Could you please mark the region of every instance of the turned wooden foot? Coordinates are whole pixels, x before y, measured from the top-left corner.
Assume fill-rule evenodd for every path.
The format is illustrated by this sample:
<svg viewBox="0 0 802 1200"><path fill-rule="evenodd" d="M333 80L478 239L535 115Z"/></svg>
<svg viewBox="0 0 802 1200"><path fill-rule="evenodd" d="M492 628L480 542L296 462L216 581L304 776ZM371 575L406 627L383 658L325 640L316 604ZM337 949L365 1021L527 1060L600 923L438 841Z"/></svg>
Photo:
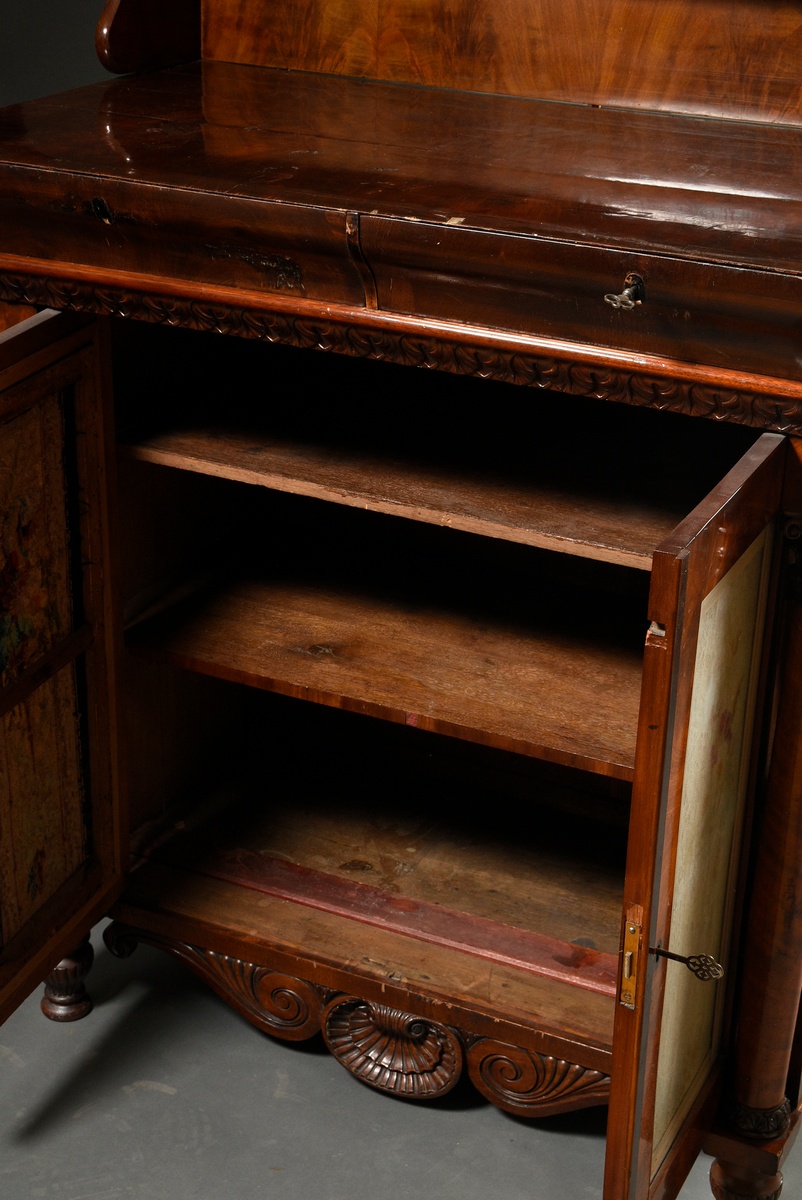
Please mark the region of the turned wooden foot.
<svg viewBox="0 0 802 1200"><path fill-rule="evenodd" d="M780 1173L769 1176L743 1165L717 1160L712 1165L710 1176L711 1189L716 1200L777 1200L782 1190L783 1178Z"/></svg>
<svg viewBox="0 0 802 1200"><path fill-rule="evenodd" d="M84 982L92 966L94 953L88 936L72 954L64 958L46 977L44 994L41 1001L42 1012L51 1020L60 1022L75 1021L87 1015L92 1010L92 1002L85 989Z"/></svg>

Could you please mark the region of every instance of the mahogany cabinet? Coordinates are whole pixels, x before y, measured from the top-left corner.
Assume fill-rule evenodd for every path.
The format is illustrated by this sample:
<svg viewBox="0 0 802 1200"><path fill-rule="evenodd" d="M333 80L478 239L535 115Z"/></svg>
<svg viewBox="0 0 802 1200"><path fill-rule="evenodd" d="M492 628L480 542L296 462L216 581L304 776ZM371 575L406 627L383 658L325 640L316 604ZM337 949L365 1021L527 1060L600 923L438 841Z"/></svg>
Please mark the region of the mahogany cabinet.
<svg viewBox="0 0 802 1200"><path fill-rule="evenodd" d="M719 1200L775 1197L798 1120L802 613L797 600L802 392L798 354L798 118L783 57L763 93L732 66L790 38L786 8L740 4L729 50L710 48L714 3L618 5L631 38L687 58L684 86L630 52L625 77L610 71L614 2L600 5L599 63L577 70L574 6L539 4L541 60L525 62L508 35L516 5L456 6L465 37L446 37L433 5L307 3L270 22L257 0L177 6L171 24L152 5L110 2L99 25L99 50L114 69L144 73L0 113L0 297L29 318L0 334L2 756L0 760L0 1016L45 976L47 1015L69 1020L86 1012L84 936L97 916L111 912L109 946L122 955L144 940L181 958L260 1029L294 1041L317 1035L355 1077L389 1094L436 1100L463 1076L508 1112L534 1117L610 1103L605 1200L675 1197L703 1143L717 1158L712 1185ZM492 47L490 74L476 75L480 49Z"/></svg>

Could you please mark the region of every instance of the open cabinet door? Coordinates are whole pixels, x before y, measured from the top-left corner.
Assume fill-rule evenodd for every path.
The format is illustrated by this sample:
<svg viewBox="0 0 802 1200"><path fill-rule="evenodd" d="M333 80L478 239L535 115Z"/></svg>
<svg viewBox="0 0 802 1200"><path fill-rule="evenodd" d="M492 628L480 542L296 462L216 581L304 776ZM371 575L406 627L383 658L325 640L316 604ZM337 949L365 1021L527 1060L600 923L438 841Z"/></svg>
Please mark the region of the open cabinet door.
<svg viewBox="0 0 802 1200"><path fill-rule="evenodd" d="M700 1148L703 1127L715 1102L728 976L736 970L729 947L737 877L740 863L767 595L771 579L773 521L779 509L785 446L777 435L764 435L717 487L659 548L654 557L626 878L604 1198L608 1200L667 1200L676 1196ZM683 957L709 955L724 967L725 978L701 980L687 965L655 953L664 950Z"/></svg>
<svg viewBox="0 0 802 1200"><path fill-rule="evenodd" d="M90 927L116 897L122 877L122 834L116 762L114 663L115 621L110 577L106 467L108 458L102 398L102 360L98 322L44 312L0 335L0 760L0 1021L86 936Z"/></svg>

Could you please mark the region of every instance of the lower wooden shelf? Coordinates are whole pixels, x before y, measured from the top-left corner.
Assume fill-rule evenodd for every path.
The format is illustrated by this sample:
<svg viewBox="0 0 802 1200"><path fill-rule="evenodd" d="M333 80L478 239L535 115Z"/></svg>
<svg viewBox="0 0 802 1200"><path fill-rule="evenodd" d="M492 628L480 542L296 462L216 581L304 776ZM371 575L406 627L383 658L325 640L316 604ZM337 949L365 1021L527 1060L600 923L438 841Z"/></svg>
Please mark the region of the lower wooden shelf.
<svg viewBox="0 0 802 1200"><path fill-rule="evenodd" d="M441 779L422 779L416 794L403 760L385 760L386 780L376 779L377 752L347 764L341 750L334 762L327 746L316 764L287 775L287 759L251 776L218 798L207 821L184 820L154 837L116 910L110 943L120 953L141 939L179 956L260 1029L294 1041L322 1033L331 1051L359 1078L383 1091L425 1099L445 1093L464 1070L490 1099L511 1111L536 1116L606 1102L609 1079L625 834L624 828L586 821L580 837L572 814L559 808L560 786L549 784L547 804L501 806L501 797L444 787Z"/></svg>

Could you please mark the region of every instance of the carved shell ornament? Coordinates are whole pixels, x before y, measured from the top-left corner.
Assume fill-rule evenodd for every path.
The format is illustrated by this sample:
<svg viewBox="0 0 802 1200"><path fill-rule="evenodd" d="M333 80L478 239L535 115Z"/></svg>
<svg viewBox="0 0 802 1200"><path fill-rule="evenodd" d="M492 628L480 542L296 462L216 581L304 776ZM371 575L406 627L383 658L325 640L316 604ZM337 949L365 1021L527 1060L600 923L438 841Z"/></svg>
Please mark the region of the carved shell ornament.
<svg viewBox="0 0 802 1200"><path fill-rule="evenodd" d="M460 1078L463 1057L460 1043L455 1033L446 1027L387 1006L349 997L338 996L328 1005L323 1015L322 1028L327 1046L336 1059L360 1080L383 1092L418 1099L429 1099L446 1094Z"/></svg>

